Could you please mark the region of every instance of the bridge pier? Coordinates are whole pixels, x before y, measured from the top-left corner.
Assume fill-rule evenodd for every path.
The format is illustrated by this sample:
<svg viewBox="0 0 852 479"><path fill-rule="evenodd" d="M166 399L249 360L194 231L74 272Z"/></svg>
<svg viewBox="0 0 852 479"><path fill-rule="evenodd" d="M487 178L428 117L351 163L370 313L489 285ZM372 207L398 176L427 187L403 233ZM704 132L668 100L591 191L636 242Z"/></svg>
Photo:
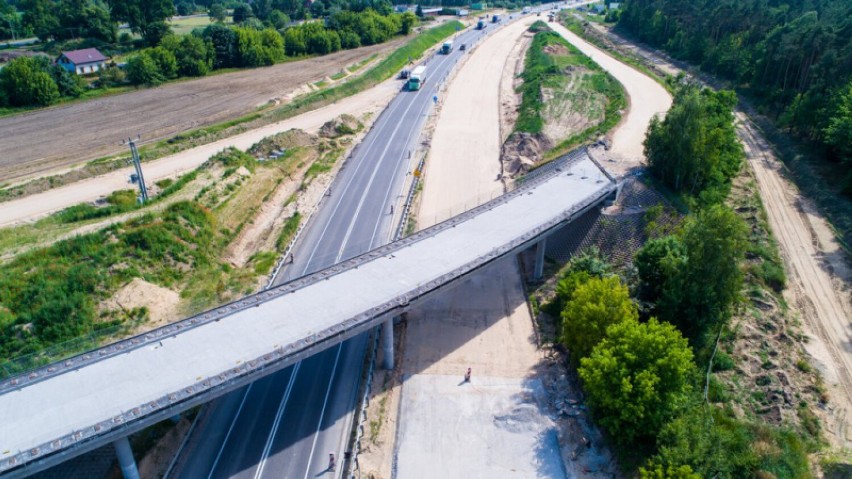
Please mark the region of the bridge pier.
<svg viewBox="0 0 852 479"><path fill-rule="evenodd" d="M113 443L117 456L122 474L124 479L140 479L140 477L128 438L126 436L114 441Z"/></svg>
<svg viewBox="0 0 852 479"><path fill-rule="evenodd" d="M394 366L394 344L393 329L394 317L390 317L381 325L382 331L383 357L382 368L386 370L392 370Z"/></svg>
<svg viewBox="0 0 852 479"><path fill-rule="evenodd" d="M534 268L533 279L537 281L543 279L543 274L545 254L546 246L546 238L542 238L536 245L536 256Z"/></svg>

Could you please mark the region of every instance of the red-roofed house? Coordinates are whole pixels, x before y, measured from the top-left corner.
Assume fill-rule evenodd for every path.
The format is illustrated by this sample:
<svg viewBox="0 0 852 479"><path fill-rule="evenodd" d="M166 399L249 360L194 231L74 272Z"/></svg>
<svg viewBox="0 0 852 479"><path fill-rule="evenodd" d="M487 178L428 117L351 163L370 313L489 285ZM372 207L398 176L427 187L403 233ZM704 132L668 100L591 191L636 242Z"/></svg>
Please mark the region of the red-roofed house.
<svg viewBox="0 0 852 479"><path fill-rule="evenodd" d="M70 72L75 73L79 75L84 74L94 73L105 67L107 59L104 55L95 48L86 49L64 52L57 58L56 63Z"/></svg>

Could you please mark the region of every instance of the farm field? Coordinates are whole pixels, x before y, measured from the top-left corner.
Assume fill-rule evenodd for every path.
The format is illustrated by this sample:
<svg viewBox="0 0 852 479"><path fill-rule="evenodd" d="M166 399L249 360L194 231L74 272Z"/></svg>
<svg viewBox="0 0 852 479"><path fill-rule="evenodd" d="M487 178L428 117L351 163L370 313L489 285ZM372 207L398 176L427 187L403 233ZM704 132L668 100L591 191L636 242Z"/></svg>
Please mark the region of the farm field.
<svg viewBox="0 0 852 479"><path fill-rule="evenodd" d="M141 135L143 144L167 138L179 133L236 118L285 95L306 84L337 73L343 68L376 54L394 50L408 39L402 37L384 44L339 52L329 55L257 69L247 70L176 83L86 102L70 104L0 119L0 131L5 132L0 139L0 177L9 182L71 166L79 163L125 151L121 139Z"/></svg>

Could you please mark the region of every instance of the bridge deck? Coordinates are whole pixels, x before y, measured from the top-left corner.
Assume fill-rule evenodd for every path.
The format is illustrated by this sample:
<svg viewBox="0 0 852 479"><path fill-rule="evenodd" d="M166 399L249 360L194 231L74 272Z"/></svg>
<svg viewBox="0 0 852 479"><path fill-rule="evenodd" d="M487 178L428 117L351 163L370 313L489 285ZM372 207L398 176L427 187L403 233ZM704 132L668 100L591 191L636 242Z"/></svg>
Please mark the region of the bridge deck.
<svg viewBox="0 0 852 479"><path fill-rule="evenodd" d="M294 362L302 354L328 347L392 314L422 296L501 256L518 250L614 191L614 184L584 155L519 189L454 219L345 263L187 320L171 329L165 328L37 372L0 383L0 473L14 469L49 454L122 431L150 416L189 407Z"/></svg>

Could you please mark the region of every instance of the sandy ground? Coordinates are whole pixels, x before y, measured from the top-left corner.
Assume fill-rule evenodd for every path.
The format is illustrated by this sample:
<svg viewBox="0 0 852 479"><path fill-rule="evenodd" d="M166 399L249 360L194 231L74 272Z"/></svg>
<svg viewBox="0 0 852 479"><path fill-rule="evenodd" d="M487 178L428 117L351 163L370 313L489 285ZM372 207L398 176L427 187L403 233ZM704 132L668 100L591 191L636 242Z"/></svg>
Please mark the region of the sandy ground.
<svg viewBox="0 0 852 479"><path fill-rule="evenodd" d="M0 178L7 181L125 151L120 139L141 134L144 142L156 141L184 131L220 122L246 114L271 101L279 99L300 86L337 73L346 66L356 63L373 54L394 49L406 39L400 38L385 44L338 52L333 54L259 69L253 69L164 85L160 87L70 104L0 119Z"/></svg>
<svg viewBox="0 0 852 479"><path fill-rule="evenodd" d="M427 227L484 202L503 192L503 185L498 177L500 170L499 156L502 143L500 121L500 104L494 100L500 98L500 82L511 52L528 26L534 22L534 18L526 18L499 30L478 46L456 75L442 102L440 116L434 134L425 172L424 187L418 215L418 226Z"/></svg>
<svg viewBox="0 0 852 479"><path fill-rule="evenodd" d="M741 123L738 132L745 146L749 163L753 169L771 228L777 240L785 263L789 282L784 297L801 314L805 328L811 339L804 345L817 367L833 389L827 425L833 444L849 448L852 444L849 413L852 409L852 357L850 353L852 308L849 301L850 287L852 279L845 254L828 224L811 203L800 195L796 187L783 177L783 165L774 155L770 146L744 114L738 112L737 116Z"/></svg>
<svg viewBox="0 0 852 479"><path fill-rule="evenodd" d="M143 164L146 182L152 184L159 179L172 178L196 168L217 152L231 146L245 150L263 138L294 128L313 133L317 131L324 123L344 113L359 115L365 112L379 113L400 89L397 80L388 80L373 88L328 106L273 124ZM117 190L133 187L127 180L133 168L126 168L98 177L54 189L17 200L0 203L0 227L37 219L72 205L95 200Z"/></svg>
<svg viewBox="0 0 852 479"><path fill-rule="evenodd" d="M118 309L127 310L144 307L148 308L149 314L149 322L145 324L146 329L163 325L178 319L177 307L181 299L178 292L148 282L140 278L135 278L116 292L101 308L106 309Z"/></svg>
<svg viewBox="0 0 852 479"><path fill-rule="evenodd" d="M535 370L543 357L537 348L534 326L527 307L516 260L512 257L478 273L455 288L439 295L409 313L403 368L404 380L401 393L396 468L401 477L565 477L556 438L558 434L546 410L547 401ZM507 429L506 418L514 413L523 416L517 430ZM463 374L468 367L472 369L473 378L470 384L463 383Z"/></svg>
<svg viewBox="0 0 852 479"><path fill-rule="evenodd" d="M654 115L663 114L671 107L672 101L671 95L657 82L640 72L608 55L571 32L558 23L548 23L549 26L598 64L620 82L625 88L630 104L629 111L612 134L612 146L606 155L610 161L603 165L611 172L617 175L626 173L644 163L643 144L649 122Z"/></svg>
<svg viewBox="0 0 852 479"><path fill-rule="evenodd" d="M522 95L518 93L517 89L523 81L520 77L524 70L524 62L525 56L531 44L534 35L527 33L512 48L507 59L507 68L503 69L500 86L500 120L501 146L511 134L518 116L518 112L522 99Z"/></svg>

